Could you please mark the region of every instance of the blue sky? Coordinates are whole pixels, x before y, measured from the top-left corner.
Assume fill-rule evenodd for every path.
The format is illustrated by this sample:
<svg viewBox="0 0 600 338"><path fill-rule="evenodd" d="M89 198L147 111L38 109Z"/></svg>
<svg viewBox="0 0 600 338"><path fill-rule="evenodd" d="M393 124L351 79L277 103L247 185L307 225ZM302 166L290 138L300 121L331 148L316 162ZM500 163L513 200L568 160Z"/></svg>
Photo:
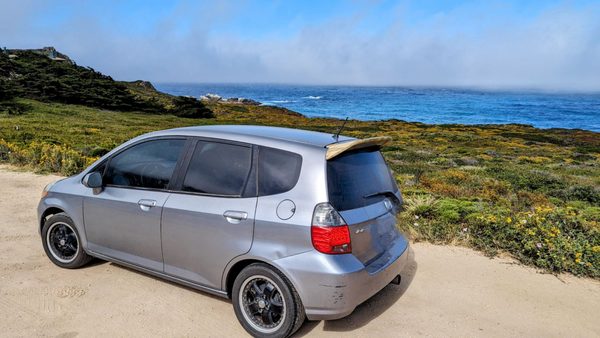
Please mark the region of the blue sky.
<svg viewBox="0 0 600 338"><path fill-rule="evenodd" d="M0 44L14 49L51 45L75 59L78 64L87 65L122 80L145 79L162 82L231 82L427 86L452 86L597 91L600 87L600 1L467 1L463 0L433 1L429 0L413 1L257 1L72 1L0 0Z"/></svg>

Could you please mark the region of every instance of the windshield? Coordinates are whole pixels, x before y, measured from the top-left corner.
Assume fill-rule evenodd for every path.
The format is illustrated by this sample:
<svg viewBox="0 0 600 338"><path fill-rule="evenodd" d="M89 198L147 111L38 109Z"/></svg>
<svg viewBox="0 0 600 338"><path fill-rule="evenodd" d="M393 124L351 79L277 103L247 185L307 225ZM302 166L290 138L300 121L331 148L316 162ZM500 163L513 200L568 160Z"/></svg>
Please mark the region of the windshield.
<svg viewBox="0 0 600 338"><path fill-rule="evenodd" d="M376 149L371 148L345 153L327 162L328 188L329 200L336 210L341 211L358 208L381 201L389 194L397 191L397 187L389 169L386 164L382 154Z"/></svg>

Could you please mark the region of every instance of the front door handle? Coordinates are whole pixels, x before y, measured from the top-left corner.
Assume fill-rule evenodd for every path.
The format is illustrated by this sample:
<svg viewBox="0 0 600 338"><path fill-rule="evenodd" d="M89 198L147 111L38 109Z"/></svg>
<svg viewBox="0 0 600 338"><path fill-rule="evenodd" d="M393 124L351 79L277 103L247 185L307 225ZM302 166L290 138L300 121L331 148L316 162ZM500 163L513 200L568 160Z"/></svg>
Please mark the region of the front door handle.
<svg viewBox="0 0 600 338"><path fill-rule="evenodd" d="M146 199L142 199L138 201L138 204L143 211L149 211L150 209L151 208L156 206L157 204L158 203L154 200Z"/></svg>
<svg viewBox="0 0 600 338"><path fill-rule="evenodd" d="M239 211L235 211L229 210L224 212L223 216L227 219L228 222L236 224L241 222L243 220L247 219L248 215L247 212Z"/></svg>

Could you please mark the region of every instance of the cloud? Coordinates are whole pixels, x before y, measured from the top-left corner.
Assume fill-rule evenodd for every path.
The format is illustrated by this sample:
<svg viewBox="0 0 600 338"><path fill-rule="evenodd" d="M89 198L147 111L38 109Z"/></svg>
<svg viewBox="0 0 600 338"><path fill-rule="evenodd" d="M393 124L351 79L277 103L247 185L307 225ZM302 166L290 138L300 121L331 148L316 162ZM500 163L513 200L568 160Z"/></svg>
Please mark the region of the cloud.
<svg viewBox="0 0 600 338"><path fill-rule="evenodd" d="M245 82L374 85L431 86L459 86L497 88L526 88L580 91L600 91L600 7L560 5L549 7L523 18L511 8L460 6L448 11L440 11L422 17L416 22L410 18L414 13L403 3L388 14L387 24L377 29L367 29L374 22L366 9L343 16L333 16L328 20L317 24L308 22L286 35L267 34L252 36L228 33L213 29L218 25L225 25L243 14L243 7L228 3L210 6L184 2L155 20L142 33L131 31L116 19L108 19L110 11L99 13L92 11L84 5L77 5L69 18L47 27L32 22L50 8L31 6L0 5L0 22L12 17L12 21L1 23L0 42L11 47L53 45L73 58L80 64L88 65L120 79L145 79L164 82Z"/></svg>

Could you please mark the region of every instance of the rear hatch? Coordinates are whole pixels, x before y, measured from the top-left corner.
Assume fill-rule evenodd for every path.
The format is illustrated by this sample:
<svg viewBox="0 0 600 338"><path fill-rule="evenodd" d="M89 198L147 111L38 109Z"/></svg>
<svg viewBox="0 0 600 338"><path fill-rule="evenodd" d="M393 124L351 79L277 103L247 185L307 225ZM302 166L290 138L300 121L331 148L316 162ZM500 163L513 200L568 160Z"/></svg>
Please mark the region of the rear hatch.
<svg viewBox="0 0 600 338"><path fill-rule="evenodd" d="M400 193L393 177L377 145L364 148L347 151L337 155L327 161L327 173L329 202L341 215L348 225L351 239L352 253L366 266L375 261L391 247L400 235L396 226L396 215L402 202Z"/></svg>

